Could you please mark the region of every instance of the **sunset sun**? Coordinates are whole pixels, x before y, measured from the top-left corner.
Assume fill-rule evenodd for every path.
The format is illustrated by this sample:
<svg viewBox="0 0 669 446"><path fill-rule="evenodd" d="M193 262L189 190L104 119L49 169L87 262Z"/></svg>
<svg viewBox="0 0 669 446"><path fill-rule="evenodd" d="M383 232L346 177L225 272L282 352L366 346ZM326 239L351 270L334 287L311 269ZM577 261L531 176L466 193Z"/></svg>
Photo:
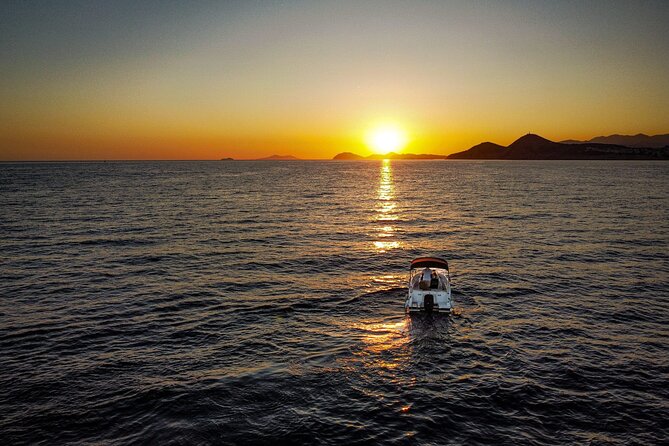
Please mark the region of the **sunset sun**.
<svg viewBox="0 0 669 446"><path fill-rule="evenodd" d="M367 143L374 152L380 154L385 154L402 149L407 144L407 138L405 132L396 126L384 126L382 127L376 127L369 132L367 138Z"/></svg>

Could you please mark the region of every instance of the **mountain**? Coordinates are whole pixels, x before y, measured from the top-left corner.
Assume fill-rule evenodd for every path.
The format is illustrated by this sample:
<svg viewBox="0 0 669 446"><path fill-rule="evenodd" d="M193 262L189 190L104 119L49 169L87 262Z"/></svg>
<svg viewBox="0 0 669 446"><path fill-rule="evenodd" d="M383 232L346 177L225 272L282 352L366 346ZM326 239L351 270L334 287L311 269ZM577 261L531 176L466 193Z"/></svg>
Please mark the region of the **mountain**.
<svg viewBox="0 0 669 446"><path fill-rule="evenodd" d="M333 157L333 160L381 160L385 159L400 160L423 160L446 159L447 155L419 154L399 154L392 152L383 155L381 154L373 154L365 157L349 152L344 152Z"/></svg>
<svg viewBox="0 0 669 446"><path fill-rule="evenodd" d="M615 144L591 143L557 143L534 134L528 134L521 137L505 148L494 143L483 143L473 147L468 150L450 155L448 159L514 159L537 160L596 159L669 159L669 147L660 148L638 147L631 147Z"/></svg>
<svg viewBox="0 0 669 446"><path fill-rule="evenodd" d="M298 160L300 159L291 155L272 155L267 157L261 158L256 159L258 160Z"/></svg>
<svg viewBox="0 0 669 446"><path fill-rule="evenodd" d="M570 155L569 150L574 147L554 142L535 134L526 134L509 145L504 153L504 158L517 159L561 159L565 155Z"/></svg>
<svg viewBox="0 0 669 446"><path fill-rule="evenodd" d="M450 155L448 158L453 159L499 159L506 150L506 147L490 142L484 142L473 147L466 151Z"/></svg>
<svg viewBox="0 0 669 446"><path fill-rule="evenodd" d="M617 134L606 136L600 136L593 138L588 141L566 140L561 142L568 144L595 143L620 145L628 147L645 148L660 148L669 146L669 134L662 134L650 136L645 134L640 133L636 135L621 135Z"/></svg>
<svg viewBox="0 0 669 446"><path fill-rule="evenodd" d="M506 147L490 142L485 142L477 145L467 150L450 155L449 159L537 159L542 156L551 155L558 149L559 143L555 143L537 135L533 134L528 134L519 138L510 145Z"/></svg>
<svg viewBox="0 0 669 446"><path fill-rule="evenodd" d="M361 156L350 152L348 152L338 153L334 158L333 156L333 160L360 160L365 158Z"/></svg>

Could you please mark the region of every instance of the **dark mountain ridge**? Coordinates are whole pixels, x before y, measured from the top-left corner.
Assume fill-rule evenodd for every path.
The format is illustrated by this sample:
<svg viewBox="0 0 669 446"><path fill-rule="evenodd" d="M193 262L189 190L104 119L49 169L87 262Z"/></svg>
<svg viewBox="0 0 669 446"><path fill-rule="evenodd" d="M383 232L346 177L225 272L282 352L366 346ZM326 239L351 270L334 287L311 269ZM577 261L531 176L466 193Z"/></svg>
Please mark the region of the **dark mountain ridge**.
<svg viewBox="0 0 669 446"><path fill-rule="evenodd" d="M661 148L643 147L631 147L615 144L591 143L560 143L551 141L535 134L528 134L521 137L505 148L494 143L483 143L464 151L450 155L448 159L517 159L538 160L581 159L669 159L669 146Z"/></svg>
<svg viewBox="0 0 669 446"><path fill-rule="evenodd" d="M448 158L453 159L465 159L469 158L482 159L499 159L503 154L506 149L506 147L490 142L484 142L474 146L467 151L449 155Z"/></svg>
<svg viewBox="0 0 669 446"><path fill-rule="evenodd" d="M555 142L534 134L526 134L506 147L490 142L484 142L474 146L467 150L449 155L415 154L402 154L390 153L383 155L375 154L365 157L349 152L344 152L335 156L333 160L368 160L391 159L409 160L432 159L505 159L547 160L590 159L669 159L669 145L658 147L640 147L617 144L594 142L579 142L572 140L568 142ZM669 136L669 135L657 135L649 138L655 138L656 143L661 140L657 137ZM648 137L640 134L633 137L643 136Z"/></svg>
<svg viewBox="0 0 669 446"><path fill-rule="evenodd" d="M648 135L641 133L634 135L625 135L615 134L607 136L598 136L587 141L570 140L562 141L562 143L572 144L593 143L609 144L620 145L629 147L644 148L661 148L669 146L669 134Z"/></svg>

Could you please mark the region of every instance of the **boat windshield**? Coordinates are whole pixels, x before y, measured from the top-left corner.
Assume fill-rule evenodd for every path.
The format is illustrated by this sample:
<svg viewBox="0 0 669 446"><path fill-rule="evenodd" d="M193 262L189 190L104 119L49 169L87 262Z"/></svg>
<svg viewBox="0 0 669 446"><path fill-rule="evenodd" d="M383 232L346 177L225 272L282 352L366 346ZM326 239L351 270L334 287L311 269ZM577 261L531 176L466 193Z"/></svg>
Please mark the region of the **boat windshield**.
<svg viewBox="0 0 669 446"><path fill-rule="evenodd" d="M424 276L425 268L421 269L412 269L410 273L410 288L415 289L430 290L428 289L447 290L448 276L446 269L436 268L430 268L430 279L428 280Z"/></svg>

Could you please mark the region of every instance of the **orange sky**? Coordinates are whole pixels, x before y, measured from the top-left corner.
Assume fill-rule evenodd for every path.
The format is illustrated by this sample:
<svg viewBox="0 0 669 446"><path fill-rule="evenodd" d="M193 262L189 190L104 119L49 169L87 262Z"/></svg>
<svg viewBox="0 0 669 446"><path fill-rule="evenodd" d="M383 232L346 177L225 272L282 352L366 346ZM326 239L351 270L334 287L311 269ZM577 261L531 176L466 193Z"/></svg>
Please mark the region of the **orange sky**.
<svg viewBox="0 0 669 446"><path fill-rule="evenodd" d="M0 160L133 159L187 159L252 158L285 153L307 159L330 158L343 150L369 155L364 136L377 123L393 122L407 133L409 142L402 152L448 154L487 140L506 145L529 131L554 140L583 139L614 133L667 133L669 110L669 30L669 8L667 2L590 2L586 5L545 2L374 2L288 2L279 4L171 5L149 2L142 6L91 1L87 6L7 2L0 31L1 78L0 93Z"/></svg>

